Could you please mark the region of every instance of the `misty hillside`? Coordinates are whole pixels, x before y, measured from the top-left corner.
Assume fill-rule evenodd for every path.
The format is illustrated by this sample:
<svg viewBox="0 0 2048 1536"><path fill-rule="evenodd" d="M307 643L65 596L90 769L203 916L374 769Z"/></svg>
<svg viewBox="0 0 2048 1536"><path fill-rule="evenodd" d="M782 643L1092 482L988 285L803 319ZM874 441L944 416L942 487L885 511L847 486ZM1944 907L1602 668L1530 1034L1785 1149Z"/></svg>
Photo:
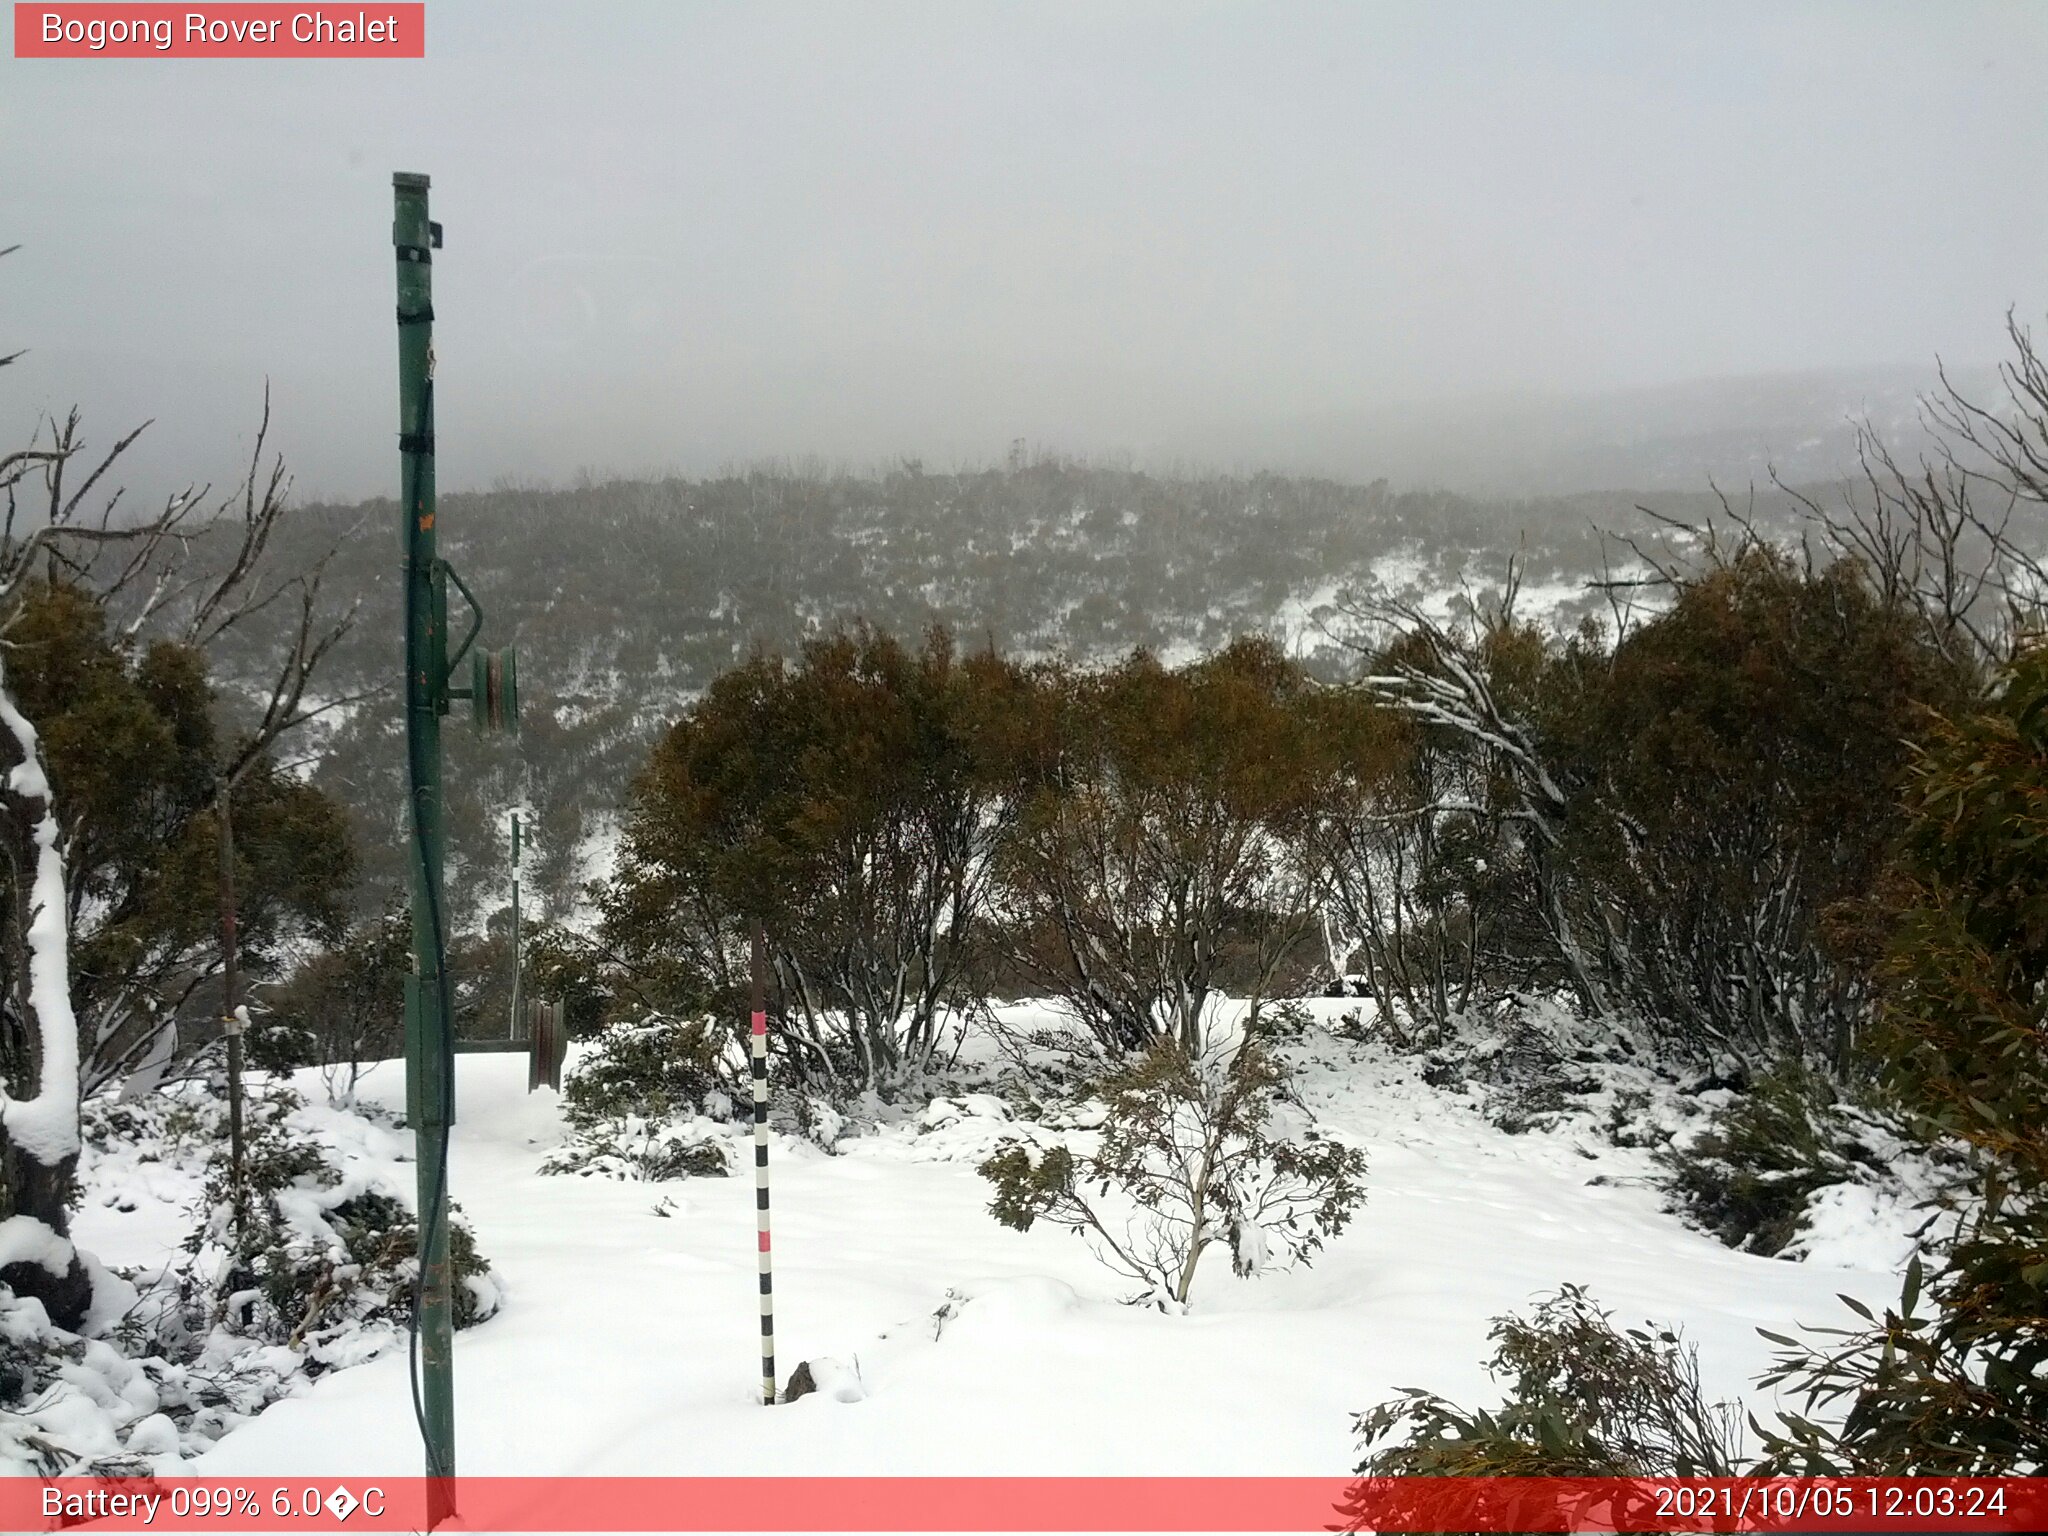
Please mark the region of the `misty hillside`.
<svg viewBox="0 0 2048 1536"><path fill-rule="evenodd" d="M1241 633L1274 633L1322 669L1342 666L1346 592L1446 602L1499 585L1513 556L1523 567L1523 610L1568 625L1605 607L1584 585L1625 550L1601 532L1643 530L1635 496L1617 493L1505 501L1286 476L1176 478L1020 456L1004 469L936 475L911 462L884 476L852 477L783 469L713 480L620 481L564 490L506 489L441 499L442 549L490 608L489 637L518 647L524 719L519 745L480 742L459 718L449 736L454 875L474 918L483 894L464 874L504 856L503 815L523 801L537 821L528 879L552 915L566 909L589 870L583 863L658 731L695 692L754 645L781 649L859 619L905 634L944 622L970 646L1098 658L1145 646L1173 659L1212 650ZM293 517L282 559L305 560L335 546L326 591L363 601L359 622L322 673L328 695L350 694L394 675L398 663L395 504L305 507ZM365 853L364 900L398 890L400 722L395 706L379 701L351 708L323 742L314 778L353 808ZM1659 513L1696 520L1716 509L1710 494L1656 496Z"/></svg>

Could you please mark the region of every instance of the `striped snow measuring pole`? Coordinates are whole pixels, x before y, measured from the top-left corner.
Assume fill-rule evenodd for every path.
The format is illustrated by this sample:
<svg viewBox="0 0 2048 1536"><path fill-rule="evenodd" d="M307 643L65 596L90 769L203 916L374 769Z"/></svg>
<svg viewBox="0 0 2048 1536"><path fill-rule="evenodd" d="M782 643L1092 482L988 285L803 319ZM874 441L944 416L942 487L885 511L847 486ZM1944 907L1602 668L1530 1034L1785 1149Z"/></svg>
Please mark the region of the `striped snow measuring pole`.
<svg viewBox="0 0 2048 1536"><path fill-rule="evenodd" d="M751 1069L754 1103L754 1123L763 1405L773 1405L776 1400L776 1373L774 1355L772 1271L768 1153L767 1021L765 1007L765 935L761 923L754 924L752 944Z"/></svg>

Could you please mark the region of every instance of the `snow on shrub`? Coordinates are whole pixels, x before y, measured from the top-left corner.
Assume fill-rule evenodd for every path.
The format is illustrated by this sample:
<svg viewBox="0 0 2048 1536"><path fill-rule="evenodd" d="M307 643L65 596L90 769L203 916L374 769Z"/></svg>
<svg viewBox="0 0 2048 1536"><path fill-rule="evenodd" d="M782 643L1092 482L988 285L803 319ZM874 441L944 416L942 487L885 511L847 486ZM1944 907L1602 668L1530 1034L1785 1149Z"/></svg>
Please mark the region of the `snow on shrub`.
<svg viewBox="0 0 2048 1536"><path fill-rule="evenodd" d="M110 1477L170 1473L273 1402L298 1391L311 1374L301 1351L213 1329L198 1338L185 1334L176 1316L175 1277L159 1276L145 1292L87 1261L95 1298L82 1335L54 1326L39 1301L0 1288L0 1474Z"/></svg>
<svg viewBox="0 0 2048 1536"><path fill-rule="evenodd" d="M21 1475L134 1475L151 1469L137 1454L144 1448L177 1449L176 1427L157 1412L160 1395L142 1367L104 1341L82 1337L54 1327L40 1301L0 1286L0 1470ZM141 1446L131 1445L140 1429Z"/></svg>
<svg viewBox="0 0 2048 1536"><path fill-rule="evenodd" d="M539 1172L654 1182L691 1176L723 1176L731 1171L720 1120L730 1117L734 1104L721 1084L721 1043L705 1024L653 1017L612 1024L600 1033L571 1070L563 1089L565 1116L573 1132L567 1142L544 1160Z"/></svg>
<svg viewBox="0 0 2048 1536"><path fill-rule="evenodd" d="M731 1172L729 1155L720 1126L697 1117L683 1125L630 1114L600 1123L574 1134L565 1145L549 1155L538 1169L541 1174L572 1174L630 1181L655 1182L695 1176L725 1176Z"/></svg>
<svg viewBox="0 0 2048 1536"><path fill-rule="evenodd" d="M1847 1188L1869 1188L1875 1204L1904 1209L1936 1192L1940 1149L1913 1146L1899 1127L1878 1111L1856 1104L1823 1075L1793 1059L1759 1077L1712 1110L1704 1126L1657 1151L1673 1202L1682 1213L1731 1247L1766 1255L1804 1256L1817 1215L1836 1211Z"/></svg>
<svg viewBox="0 0 2048 1536"><path fill-rule="evenodd" d="M168 1262L115 1275L81 1255L94 1299L79 1333L54 1327L40 1302L0 1289L0 1473L108 1476L172 1473L233 1429L328 1371L364 1361L404 1341L416 1271L416 1222L376 1144L386 1136L359 1112L338 1119L307 1110L299 1095L275 1086L250 1097L244 1183L238 1199L229 1170L225 1105L197 1082L137 1103L95 1100L83 1112L88 1158L85 1183L106 1202L128 1210L161 1182L202 1185L189 1213L195 1230ZM450 1234L458 1327L480 1321L498 1309L500 1292L467 1227L456 1220ZM344 1151L350 1133L363 1134L370 1157ZM24 1228L10 1250L33 1246Z"/></svg>
<svg viewBox="0 0 2048 1536"><path fill-rule="evenodd" d="M1326 1237L1340 1232L1363 1197L1364 1154L1303 1128L1298 1138L1274 1135L1275 1110L1290 1100L1287 1071L1260 1034L1224 1046L1212 1043L1198 1056L1168 1038L1111 1071L1095 1087L1105 1111L1095 1150L1079 1152L1064 1142L1035 1149L1020 1141L1008 1142L979 1169L997 1190L989 1208L1000 1222L1023 1232L1041 1220L1084 1234L1104 1263L1145 1288L1133 1299L1157 1301L1171 1311L1185 1306L1200 1261L1210 1246L1222 1243L1241 1277L1309 1262Z"/></svg>
<svg viewBox="0 0 2048 1536"><path fill-rule="evenodd" d="M682 1021L655 1015L641 1020L611 1024L599 1033L572 1067L563 1089L565 1118L576 1131L632 1116L654 1119L700 1110L715 1102L730 1106L721 1065L722 1042L703 1021Z"/></svg>
<svg viewBox="0 0 2048 1536"><path fill-rule="evenodd" d="M225 1145L211 1159L200 1207L201 1223L183 1245L189 1257L176 1274L179 1322L193 1339L214 1329L302 1351L309 1375L371 1357L400 1337L412 1310L417 1271L417 1224L400 1191L382 1173L360 1166L343 1173L331 1164L324 1147L291 1122L305 1101L281 1087L251 1098L242 1187L237 1191ZM466 1224L452 1217L448 1241L455 1276L454 1309L458 1329L481 1321L496 1312L501 1293Z"/></svg>

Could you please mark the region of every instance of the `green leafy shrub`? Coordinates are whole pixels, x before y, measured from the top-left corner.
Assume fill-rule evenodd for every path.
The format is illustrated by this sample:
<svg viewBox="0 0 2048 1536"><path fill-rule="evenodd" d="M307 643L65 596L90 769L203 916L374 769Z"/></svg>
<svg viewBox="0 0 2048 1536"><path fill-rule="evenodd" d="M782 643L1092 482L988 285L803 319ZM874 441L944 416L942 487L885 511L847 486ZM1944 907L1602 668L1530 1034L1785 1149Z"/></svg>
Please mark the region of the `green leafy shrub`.
<svg viewBox="0 0 2048 1536"><path fill-rule="evenodd" d="M2048 1353L2042 1321L2048 1308L2048 1215L2037 1211L1985 1221L1952 1248L1930 1291L1919 1258L1911 1263L1899 1306L1878 1317L1852 1298L1842 1299L1864 1322L1852 1328L1810 1330L1804 1339L1766 1333L1781 1349L1764 1386L1788 1385L1802 1400L1804 1412L1780 1414L1780 1425L1765 1433L1764 1473L1794 1475L1999 1476L2048 1473L2048 1384L2041 1372Z"/></svg>
<svg viewBox="0 0 2048 1536"><path fill-rule="evenodd" d="M722 1177L730 1173L730 1155L723 1140L714 1135L694 1134L665 1121L653 1121L641 1116L626 1116L589 1126L544 1160L539 1170L543 1174L570 1174L652 1182L696 1176Z"/></svg>
<svg viewBox="0 0 2048 1536"><path fill-rule="evenodd" d="M1287 1072L1256 1031L1235 1047L1192 1056L1175 1039L1163 1039L1102 1077L1094 1091L1107 1110L1096 1150L1078 1154L1065 1143L1035 1150L1019 1142L1007 1143L979 1169L996 1188L990 1210L1003 1225L1025 1232L1041 1219L1088 1236L1102 1261L1144 1287L1136 1298L1184 1308L1201 1258L1218 1241L1229 1247L1235 1272L1243 1276L1309 1262L1325 1238L1341 1231L1363 1198L1364 1155L1307 1129L1298 1140L1275 1137L1270 1121L1287 1092Z"/></svg>
<svg viewBox="0 0 2048 1536"><path fill-rule="evenodd" d="M1463 1410L1434 1395L1413 1388L1361 1415L1355 1423L1367 1452L1357 1470L1368 1476L1617 1477L1721 1477L1734 1475L1740 1456L1740 1417L1736 1406L1709 1401L1700 1382L1696 1349L1677 1332L1653 1326L1623 1329L1578 1286L1568 1284L1523 1315L1495 1317L1488 1373L1508 1386L1505 1399L1495 1410Z"/></svg>
<svg viewBox="0 0 2048 1536"><path fill-rule="evenodd" d="M716 1121L730 1116L734 1103L721 1062L722 1038L704 1023L655 1017L605 1026L579 1060L564 1083L565 1113L573 1132L567 1142L544 1160L539 1172L649 1181L729 1174L729 1158Z"/></svg>
<svg viewBox="0 0 2048 1536"><path fill-rule="evenodd" d="M1803 1394L1806 1409L1833 1408L1839 1424L1793 1414L1767 1443L1772 1468L1926 1475L1985 1475L2048 1472L2048 1051L2048 647L2037 645L2017 656L1995 698L1970 717L1937 723L1915 778L1901 867L1900 918L1884 971L1884 1041L1891 1084L1925 1135L1955 1138L1972 1149L1979 1207L1928 1283L1917 1260L1909 1271L1900 1304L1879 1318L1852 1302L1863 1323L1800 1340L1773 1335L1782 1350L1770 1379Z"/></svg>

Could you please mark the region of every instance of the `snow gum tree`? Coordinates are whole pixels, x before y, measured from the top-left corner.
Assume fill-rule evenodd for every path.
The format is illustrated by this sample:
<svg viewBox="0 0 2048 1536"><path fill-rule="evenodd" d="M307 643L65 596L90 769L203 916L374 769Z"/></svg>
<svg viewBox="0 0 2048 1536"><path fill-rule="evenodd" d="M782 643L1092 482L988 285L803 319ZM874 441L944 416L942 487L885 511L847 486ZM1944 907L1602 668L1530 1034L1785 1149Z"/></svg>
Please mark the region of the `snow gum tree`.
<svg viewBox="0 0 2048 1536"><path fill-rule="evenodd" d="M1881 1007L1873 1044L1897 1100L1928 1138L1950 1138L1972 1152L1966 1218L1952 1243L1910 1262L1898 1304L1878 1313L1847 1296L1848 1325L1766 1336L1779 1350L1759 1384L1790 1404L1756 1427L1762 1455L1744 1466L1733 1416L1704 1400L1692 1354L1669 1331L1617 1330L1580 1288L1568 1286L1527 1319L1496 1319L1493 1373L1515 1383L1508 1401L1492 1411L1466 1411L1419 1391L1380 1405L1358 1421L1370 1452L1358 1470L1368 1475L2003 1476L2048 1472L2048 1327L2048 891L2040 850L2048 836L2048 650L2025 644L1988 699L1932 724L1910 777L1895 862L1882 890L1890 934L1876 975Z"/></svg>
<svg viewBox="0 0 2048 1536"><path fill-rule="evenodd" d="M987 910L992 859L1011 809L981 741L1023 685L1017 668L993 655L958 656L945 632L934 630L918 650L866 628L810 642L794 661L763 655L722 676L663 738L634 789L616 878L605 896L604 937L649 1001L671 1012L716 1005L730 1016L744 995L750 923L765 925L773 971L772 1030L796 1070L812 1080L882 1088L922 1066L939 1046L942 1010L959 996L980 919Z"/></svg>
<svg viewBox="0 0 2048 1536"><path fill-rule="evenodd" d="M209 1035L220 1014L221 953L216 928L221 857L215 768L224 752L204 653L176 642L131 639L111 625L106 605L91 591L36 582L21 595L7 636L10 691L25 716L37 724L46 771L61 805L73 1007L80 1029L79 1085L86 1096L120 1082L154 1051L174 1043L187 1052ZM254 979L269 975L296 939L333 937L352 872L352 852L338 808L322 794L264 757L252 761L241 778L233 846L243 965ZM0 945L0 980L15 975L16 952ZM12 869L0 865L0 889L11 889Z"/></svg>
<svg viewBox="0 0 2048 1536"><path fill-rule="evenodd" d="M184 558L206 521L195 516L204 494L187 488L152 515L115 521L122 492L101 488L141 428L91 458L76 412L38 425L27 446L0 457L0 908L0 1283L42 1301L53 1324L75 1331L91 1303L91 1281L67 1234L82 1095L121 1077L167 1040L182 1005L221 962L207 959L197 917L232 861L223 820L204 814L216 797L211 704L203 660L194 644L144 638L205 581L188 579ZM271 912L319 913L333 903L348 871L347 839L333 807L256 752L245 769L265 828ZM236 571L262 546L245 538Z"/></svg>
<svg viewBox="0 0 2048 1536"><path fill-rule="evenodd" d="M1852 1074L1872 1006L1866 966L1834 941L1847 908L1872 886L1898 828L1897 795L1924 712L1965 695L1969 679L1855 559L1808 562L1748 536L1671 575L1671 606L1616 637L1593 627L1556 641L1512 622L1513 581L1501 609L1459 629L1408 612L1396 637L1374 654L1364 688L1415 722L1418 754L1446 754L1404 822L1405 840L1339 826L1331 863L1339 910L1368 935L1380 971L1399 977L1419 959L1431 989L1408 1005L1474 996L1463 975L1456 992L1435 983L1446 947L1484 990L1565 984L1592 1015L1638 1029L1682 1056L1728 1055L1761 1068L1792 1055L1836 1075Z"/></svg>
<svg viewBox="0 0 2048 1536"><path fill-rule="evenodd" d="M1504 988L1555 983L1560 978L1539 917L1546 830L1531 812L1528 790L1544 793L1513 765L1530 763L1499 729L1476 737L1464 722L1499 721L1500 703L1478 680L1527 669L1531 651L1540 663L1543 649L1532 633L1502 624L1462 647L1440 628L1427 624L1402 634L1372 662L1378 685L1342 691L1325 702L1324 713L1339 745L1340 771L1312 826L1314 854L1326 876L1324 920L1332 968L1361 977L1378 1007L1378 1024L1398 1040L1406 1038L1404 1020L1441 1030L1452 1020L1495 1000ZM1461 673L1443 667L1448 654L1460 655Z"/></svg>
<svg viewBox="0 0 2048 1536"><path fill-rule="evenodd" d="M7 813L7 859L17 876L7 921L27 957L19 985L7 1002L7 1027L0 1037L0 1069L8 1086L0 1089L0 1171L7 1199L0 1231L0 1280L18 1294L39 1298L57 1326L76 1328L90 1304L90 1281L67 1235L70 1186L79 1151L78 1029L71 1011L66 882L55 803L35 728L7 694L4 656L0 656L0 739L8 766L0 799Z"/></svg>
<svg viewBox="0 0 2048 1536"><path fill-rule="evenodd" d="M1967 679L1920 636L1909 612L1886 603L1860 564L1842 560L1821 568L1753 544L1683 586L1670 610L1599 657L1578 646L1563 656L1545 720L1558 775L1572 786L1573 813L1561 836L1569 913L1592 947L1609 996L1676 1037L1759 1064L1792 1055L1841 1075L1854 1073L1872 1003L1865 970L1837 953L1827 933L1830 914L1869 891L1901 826L1897 800L1925 712L1962 698Z"/></svg>
<svg viewBox="0 0 2048 1536"><path fill-rule="evenodd" d="M0 1159L0 1222L16 1223L0 1254L41 1251L35 1266L0 1265L0 1282L41 1299L57 1325L74 1329L90 1298L66 1239L79 1103L86 1095L118 1084L155 1050L211 1020L221 956L212 919L219 867L212 783L212 737L203 664L192 652L162 644L137 651L106 631L102 607L86 593L39 586L21 599L0 643L0 839L0 899L6 906L0 940ZM237 846L245 966L258 977L269 973L294 937L333 931L350 875L350 848L339 810L319 792L264 762L242 780Z"/></svg>
<svg viewBox="0 0 2048 1536"><path fill-rule="evenodd" d="M68 1236L68 1207L79 1148L80 1030L72 1002L71 887L66 861L67 833L37 723L17 699L15 633L25 604L37 590L65 578L86 579L109 551L115 555L111 586L117 589L148 569L157 548L174 534L190 503L176 496L156 518L120 528L81 515L81 503L136 435L120 440L76 490L66 486L65 471L84 450L76 413L39 431L27 447L0 455L0 492L6 503L0 534L0 856L7 897L0 951L8 960L0 1002L0 1283L42 1302L52 1323L70 1330L80 1326L91 1303L91 1280ZM21 490L38 482L46 500L34 513L22 508Z"/></svg>
<svg viewBox="0 0 2048 1536"><path fill-rule="evenodd" d="M1025 1232L1041 1221L1083 1234L1106 1265L1141 1285L1138 1297L1184 1308L1204 1254L1221 1243L1241 1277L1309 1262L1325 1238L1340 1232L1363 1199L1364 1153L1306 1130L1299 1137L1276 1134L1275 1113L1287 1096L1287 1071L1257 1033L1192 1053L1170 1036L1118 1064L1095 1088L1105 1112L1096 1150L1077 1153L1064 1143L1038 1149L1011 1142L986 1161L979 1171L996 1187L990 1210L1003 1225Z"/></svg>
<svg viewBox="0 0 2048 1536"><path fill-rule="evenodd" d="M1321 880L1305 837L1335 773L1338 743L1321 717L1313 686L1270 641L1249 638L1191 666L1171 671L1142 651L1107 673L1053 673L1041 681L1036 730L1015 743L1018 824L998 856L1000 937L1015 968L1035 986L1062 1000L1107 1052L1143 1051L1165 1037L1191 1056L1200 1051L1206 1011L1226 987L1256 998L1267 995L1279 970L1315 929Z"/></svg>

